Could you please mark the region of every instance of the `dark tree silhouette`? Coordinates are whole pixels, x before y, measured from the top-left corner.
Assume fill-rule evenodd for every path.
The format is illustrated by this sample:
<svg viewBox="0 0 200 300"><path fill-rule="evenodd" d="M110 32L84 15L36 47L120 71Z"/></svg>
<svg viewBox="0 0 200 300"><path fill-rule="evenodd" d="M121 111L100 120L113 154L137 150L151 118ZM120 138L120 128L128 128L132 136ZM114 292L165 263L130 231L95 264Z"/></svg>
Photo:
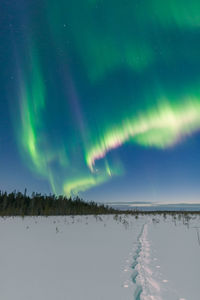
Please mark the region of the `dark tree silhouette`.
<svg viewBox="0 0 200 300"><path fill-rule="evenodd" d="M4 192L0 191L0 216L37 216L44 215L42 216L59 215L70 215L103 214L111 214L119 212L114 209L107 206L101 205L94 202L86 202L79 198L78 196L72 199L71 197L50 195L43 195L39 193L34 193L30 196L28 196L26 190L25 190L24 194L15 191L11 193Z"/></svg>

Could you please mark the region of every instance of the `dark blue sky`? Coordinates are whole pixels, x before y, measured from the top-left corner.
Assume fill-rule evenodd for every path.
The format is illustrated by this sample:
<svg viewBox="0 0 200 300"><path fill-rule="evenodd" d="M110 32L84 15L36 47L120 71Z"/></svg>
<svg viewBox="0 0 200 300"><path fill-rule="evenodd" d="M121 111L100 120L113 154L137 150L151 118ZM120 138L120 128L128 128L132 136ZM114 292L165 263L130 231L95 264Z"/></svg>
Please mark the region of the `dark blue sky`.
<svg viewBox="0 0 200 300"><path fill-rule="evenodd" d="M196 0L190 3L184 0L182 5L176 0L164 4L156 0L148 1L112 1L96 0L83 2L79 0L72 1L20 1L5 1L1 4L0 17L0 164L0 189L10 191L27 189L30 193L34 191L45 193L55 192L74 196L78 193L87 200L106 201L154 201L187 202L200 201L200 163L199 159L200 139L200 26L200 16L196 8L200 6Z"/></svg>

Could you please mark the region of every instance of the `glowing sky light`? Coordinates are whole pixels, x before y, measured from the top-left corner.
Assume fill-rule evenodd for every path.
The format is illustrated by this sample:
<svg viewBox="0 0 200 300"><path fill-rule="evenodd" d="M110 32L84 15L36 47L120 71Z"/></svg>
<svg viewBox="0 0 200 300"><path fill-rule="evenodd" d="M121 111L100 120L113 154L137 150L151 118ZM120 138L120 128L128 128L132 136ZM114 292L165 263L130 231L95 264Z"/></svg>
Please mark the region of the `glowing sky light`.
<svg viewBox="0 0 200 300"><path fill-rule="evenodd" d="M116 148L129 141L134 141L144 146L163 148L170 146L177 142L186 135L192 134L195 130L200 129L200 101L197 99L186 99L181 101L181 105L174 108L166 101L160 101L160 107L151 110L146 113L142 114L138 117L132 119L124 120L121 126L106 133L101 141L89 151L87 158L88 165L92 171L95 160L96 160L104 157L108 151Z"/></svg>
<svg viewBox="0 0 200 300"><path fill-rule="evenodd" d="M15 105L12 112L16 144L23 161L37 178L48 181L54 193L76 194L112 181L115 176L125 174L123 163L115 150L125 147L131 143L133 147L165 149L175 146L187 137L197 132L200 128L200 5L199 1L175 0L164 1L156 0L134 1L95 0L53 1L41 0L24 5L24 11L20 11L15 19L20 29L21 35L13 34L13 57L15 57Z"/></svg>

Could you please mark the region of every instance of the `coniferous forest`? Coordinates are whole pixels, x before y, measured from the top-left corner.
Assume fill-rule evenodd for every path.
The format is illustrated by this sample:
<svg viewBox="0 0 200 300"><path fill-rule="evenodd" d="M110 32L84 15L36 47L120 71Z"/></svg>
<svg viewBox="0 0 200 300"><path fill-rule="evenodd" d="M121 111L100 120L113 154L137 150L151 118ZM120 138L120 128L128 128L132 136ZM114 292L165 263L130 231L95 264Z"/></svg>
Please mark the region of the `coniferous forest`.
<svg viewBox="0 0 200 300"><path fill-rule="evenodd" d="M43 195L39 193L32 193L32 196L27 195L26 189L24 193L19 192L15 192L9 193L0 191L0 216L39 216L62 215L68 215L107 214L117 213L118 211L114 209L104 205L100 205L94 202L86 202L79 198L78 196L72 199L71 197L51 195Z"/></svg>
<svg viewBox="0 0 200 300"><path fill-rule="evenodd" d="M10 193L0 191L0 216L47 216L70 215L91 215L114 214L128 214L135 215L136 218L139 215L163 215L165 218L167 215L178 216L196 215L199 214L200 216L200 211L177 211L173 210L171 211L157 210L153 211L135 210L121 210L115 209L106 205L95 203L97 202L87 202L78 197L73 198L60 195L61 196L57 196L53 194L47 195L43 195L40 193L32 193L32 195L27 195L26 189L24 193L14 191Z"/></svg>

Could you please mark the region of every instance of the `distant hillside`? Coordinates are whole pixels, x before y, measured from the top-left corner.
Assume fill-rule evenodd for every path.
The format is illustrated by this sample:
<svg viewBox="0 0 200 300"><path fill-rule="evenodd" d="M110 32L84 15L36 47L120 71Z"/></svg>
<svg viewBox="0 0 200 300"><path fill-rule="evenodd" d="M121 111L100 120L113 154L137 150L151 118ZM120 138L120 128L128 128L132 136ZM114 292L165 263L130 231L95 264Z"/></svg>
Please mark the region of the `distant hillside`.
<svg viewBox="0 0 200 300"><path fill-rule="evenodd" d="M0 191L0 216L39 216L62 215L72 215L103 214L109 214L118 213L119 211L113 208L95 203L96 202L85 202L78 197L74 198L74 199L63 196L47 195L42 195L38 193L34 193L30 196L26 195L26 190L24 194L19 192L15 192L9 193Z"/></svg>

